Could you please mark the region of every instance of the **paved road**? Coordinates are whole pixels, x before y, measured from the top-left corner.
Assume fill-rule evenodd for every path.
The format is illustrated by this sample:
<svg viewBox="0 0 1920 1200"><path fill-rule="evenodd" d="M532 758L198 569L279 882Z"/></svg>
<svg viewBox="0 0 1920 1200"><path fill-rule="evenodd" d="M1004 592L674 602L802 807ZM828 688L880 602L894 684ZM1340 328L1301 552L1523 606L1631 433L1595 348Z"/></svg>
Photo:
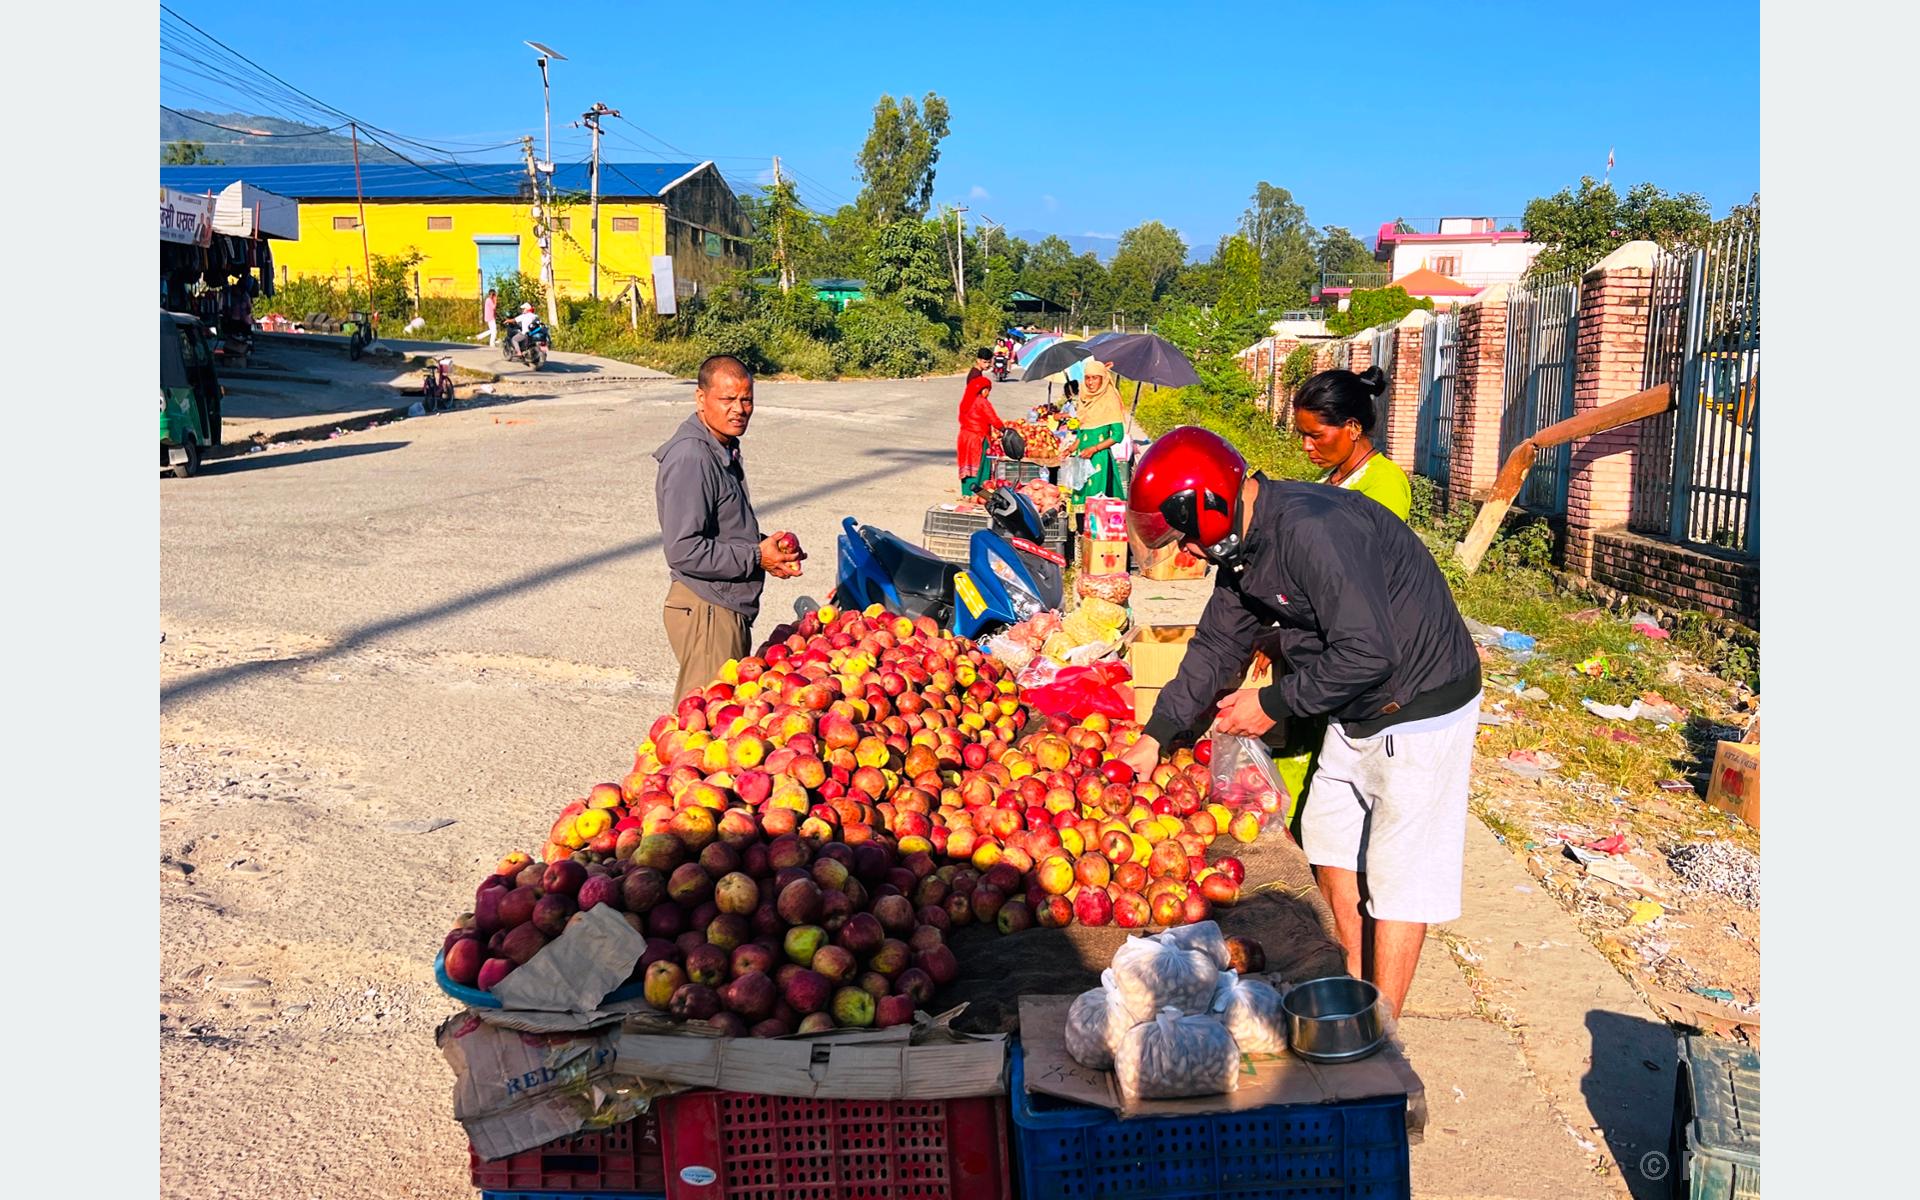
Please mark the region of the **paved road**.
<svg viewBox="0 0 1920 1200"><path fill-rule="evenodd" d="M504 849L536 847L552 811L596 781L621 775L675 675L659 624L665 581L652 512L653 451L690 409L691 385L664 379L409 420L327 442L214 463L195 481L162 481L162 1177L165 1196L467 1196L464 1142L449 1114L449 1076L431 1047L434 1025L454 1010L427 978L426 961L471 887ZM960 382L763 383L746 453L751 484L765 526L795 530L814 557L808 578L769 586L762 633L802 594L823 591L839 517L849 513L914 534L927 504L953 495L951 418ZM1466 980L1435 943L1425 961L1406 1032L1435 1116L1414 1168L1419 1195L1527 1197L1618 1195L1570 1135L1567 1101L1544 1092L1513 1029L1478 1016ZM1534 939L1524 912L1497 931ZM1564 1037L1586 1039L1575 1013Z"/></svg>

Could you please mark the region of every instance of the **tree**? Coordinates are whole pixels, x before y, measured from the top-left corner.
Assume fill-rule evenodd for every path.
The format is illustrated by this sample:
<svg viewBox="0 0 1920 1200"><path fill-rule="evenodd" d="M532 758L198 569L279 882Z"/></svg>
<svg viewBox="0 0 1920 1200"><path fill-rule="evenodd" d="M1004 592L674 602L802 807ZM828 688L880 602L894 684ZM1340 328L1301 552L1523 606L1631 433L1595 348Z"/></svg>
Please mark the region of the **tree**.
<svg viewBox="0 0 1920 1200"><path fill-rule="evenodd" d="M1339 336L1347 336L1375 326L1397 321L1416 309L1433 310L1433 299L1426 297L1414 299L1401 287L1396 285L1378 289L1360 289L1351 293L1347 310L1329 313L1326 322L1329 333Z"/></svg>
<svg viewBox="0 0 1920 1200"><path fill-rule="evenodd" d="M1378 273L1381 267L1366 246L1346 228L1334 225L1322 226L1316 249L1317 269L1324 275L1340 275Z"/></svg>
<svg viewBox="0 0 1920 1200"><path fill-rule="evenodd" d="M856 201L860 210L878 226L902 219L921 220L931 207L940 142L948 135L949 110L945 99L929 91L918 107L910 96L897 101L884 93L874 110L872 127L856 161L865 184Z"/></svg>
<svg viewBox="0 0 1920 1200"><path fill-rule="evenodd" d="M1120 311L1145 319L1157 314L1159 305L1186 262L1187 247L1177 233L1158 221L1149 221L1125 231L1122 235L1109 272L1112 280L1113 302Z"/></svg>
<svg viewBox="0 0 1920 1200"><path fill-rule="evenodd" d="M1318 280L1314 248L1314 234L1303 207L1295 201L1287 189L1262 181L1257 184L1249 206L1240 218L1239 232L1253 247L1261 263L1262 300L1265 305L1295 307L1304 303Z"/></svg>
<svg viewBox="0 0 1920 1200"><path fill-rule="evenodd" d="M177 166L204 165L223 165L222 160L209 156L203 142L179 139L164 145L162 149L162 165Z"/></svg>
<svg viewBox="0 0 1920 1200"><path fill-rule="evenodd" d="M1651 240L1665 247L1697 243L1711 226L1711 209L1699 193L1668 194L1650 182L1634 185L1622 199L1610 185L1583 176L1577 189L1563 189L1552 196L1534 199L1527 205L1523 218L1529 240L1544 247L1527 271L1532 278L1571 268L1584 271L1619 246L1632 240Z"/></svg>
<svg viewBox="0 0 1920 1200"><path fill-rule="evenodd" d="M1757 238L1760 232L1760 194L1756 192L1748 203L1734 205L1726 217L1715 223L1714 230L1716 235L1723 236L1741 233Z"/></svg>
<svg viewBox="0 0 1920 1200"><path fill-rule="evenodd" d="M820 255L821 220L802 206L794 182L789 178L761 188L758 195L743 195L740 199L751 220L755 233L752 249L752 265L756 272L773 274L784 292L797 283L804 284L809 277L800 274L804 266Z"/></svg>
<svg viewBox="0 0 1920 1200"><path fill-rule="evenodd" d="M931 319L944 317L951 283L938 223L915 220L900 220L881 227L874 233L867 257L866 281L875 296L888 298Z"/></svg>
<svg viewBox="0 0 1920 1200"><path fill-rule="evenodd" d="M1243 236L1235 235L1225 240L1217 256L1219 279L1217 306L1223 319L1234 320L1245 318L1262 309L1261 262L1251 242Z"/></svg>

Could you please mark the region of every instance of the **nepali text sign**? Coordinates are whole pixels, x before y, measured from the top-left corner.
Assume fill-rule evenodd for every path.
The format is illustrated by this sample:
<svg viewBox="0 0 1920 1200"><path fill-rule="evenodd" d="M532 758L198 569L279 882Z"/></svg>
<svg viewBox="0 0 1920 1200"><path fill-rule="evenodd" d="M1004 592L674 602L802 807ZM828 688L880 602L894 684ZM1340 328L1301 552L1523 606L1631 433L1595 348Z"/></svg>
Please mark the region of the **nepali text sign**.
<svg viewBox="0 0 1920 1200"><path fill-rule="evenodd" d="M214 202L212 196L182 192L164 187L160 188L160 237L162 241L205 246L211 242Z"/></svg>

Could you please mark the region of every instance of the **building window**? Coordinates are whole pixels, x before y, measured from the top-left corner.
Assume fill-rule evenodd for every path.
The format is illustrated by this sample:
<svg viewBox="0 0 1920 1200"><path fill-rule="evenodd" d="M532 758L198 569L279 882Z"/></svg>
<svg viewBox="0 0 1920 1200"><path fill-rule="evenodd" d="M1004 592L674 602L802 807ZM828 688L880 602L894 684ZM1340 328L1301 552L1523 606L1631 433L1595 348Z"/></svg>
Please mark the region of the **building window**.
<svg viewBox="0 0 1920 1200"><path fill-rule="evenodd" d="M453 220L451 216L431 216L427 216L427 230L432 231L450 231L453 227Z"/></svg>
<svg viewBox="0 0 1920 1200"><path fill-rule="evenodd" d="M614 216L611 220L611 228L614 233L627 232L631 233L639 231L639 220L637 216Z"/></svg>
<svg viewBox="0 0 1920 1200"><path fill-rule="evenodd" d="M447 295L453 292L455 285L455 279L448 277L438 277L427 280L428 290L437 295Z"/></svg>
<svg viewBox="0 0 1920 1200"><path fill-rule="evenodd" d="M565 232L570 232L571 228L571 216L561 216L557 218L557 225L559 230Z"/></svg>
<svg viewBox="0 0 1920 1200"><path fill-rule="evenodd" d="M334 216L332 220L332 227L336 230L353 230L358 228L357 218L352 216Z"/></svg>
<svg viewBox="0 0 1920 1200"><path fill-rule="evenodd" d="M1457 274L1459 269L1459 259L1457 255L1437 256L1432 261L1431 269L1441 275L1451 277Z"/></svg>

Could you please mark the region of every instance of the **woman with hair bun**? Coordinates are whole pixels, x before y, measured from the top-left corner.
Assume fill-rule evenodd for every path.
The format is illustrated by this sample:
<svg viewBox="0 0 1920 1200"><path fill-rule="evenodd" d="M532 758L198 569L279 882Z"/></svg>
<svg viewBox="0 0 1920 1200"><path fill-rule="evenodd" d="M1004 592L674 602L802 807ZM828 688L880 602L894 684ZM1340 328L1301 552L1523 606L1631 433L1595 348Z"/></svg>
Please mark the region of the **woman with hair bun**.
<svg viewBox="0 0 1920 1200"><path fill-rule="evenodd" d="M1327 471L1318 482L1355 490L1374 499L1403 520L1408 520L1411 504L1411 486L1405 471L1375 447L1370 435L1377 421L1374 398L1386 392L1388 378L1377 365L1359 373L1341 369L1326 370L1312 377L1302 387L1293 402L1293 420L1309 459Z"/></svg>

